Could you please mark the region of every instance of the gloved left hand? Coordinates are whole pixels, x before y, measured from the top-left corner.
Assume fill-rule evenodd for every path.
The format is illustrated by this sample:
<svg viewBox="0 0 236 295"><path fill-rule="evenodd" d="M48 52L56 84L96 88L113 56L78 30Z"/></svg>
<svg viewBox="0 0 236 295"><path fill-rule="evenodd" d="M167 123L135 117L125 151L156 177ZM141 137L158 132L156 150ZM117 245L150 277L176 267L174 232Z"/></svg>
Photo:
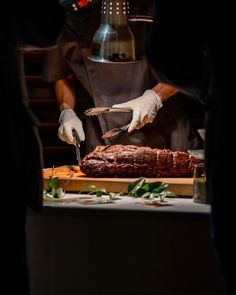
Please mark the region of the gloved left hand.
<svg viewBox="0 0 236 295"><path fill-rule="evenodd" d="M156 115L158 110L163 106L161 99L153 90L146 90L143 95L137 98L136 98L124 103L118 104L113 105L112 107L121 108L127 108L133 110L133 115L132 120L129 127L128 132L132 132L134 129L138 129L148 123L152 123Z"/></svg>

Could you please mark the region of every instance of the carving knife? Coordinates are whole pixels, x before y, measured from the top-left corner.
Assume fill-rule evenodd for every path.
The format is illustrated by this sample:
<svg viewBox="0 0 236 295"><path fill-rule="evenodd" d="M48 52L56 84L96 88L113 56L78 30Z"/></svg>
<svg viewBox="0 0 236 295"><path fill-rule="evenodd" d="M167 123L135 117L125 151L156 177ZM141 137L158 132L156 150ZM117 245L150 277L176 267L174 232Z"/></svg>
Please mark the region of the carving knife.
<svg viewBox="0 0 236 295"><path fill-rule="evenodd" d="M81 162L80 148L80 144L81 140L80 140L79 136L75 130L72 131L72 132L75 139L75 140L76 156L78 164L79 166Z"/></svg>

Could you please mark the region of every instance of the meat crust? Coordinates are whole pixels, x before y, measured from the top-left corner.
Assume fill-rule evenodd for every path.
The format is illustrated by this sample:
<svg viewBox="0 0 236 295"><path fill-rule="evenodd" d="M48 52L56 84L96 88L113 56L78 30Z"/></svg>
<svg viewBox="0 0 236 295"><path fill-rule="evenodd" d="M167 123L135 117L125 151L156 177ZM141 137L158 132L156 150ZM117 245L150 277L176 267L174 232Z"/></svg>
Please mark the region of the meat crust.
<svg viewBox="0 0 236 295"><path fill-rule="evenodd" d="M200 162L200 160L185 152L181 152L179 151L173 152L167 149L152 149L148 147L140 147L132 145L119 145L98 146L95 150L84 157L81 162L80 168L82 172L91 177L170 177L192 177L194 165Z"/></svg>

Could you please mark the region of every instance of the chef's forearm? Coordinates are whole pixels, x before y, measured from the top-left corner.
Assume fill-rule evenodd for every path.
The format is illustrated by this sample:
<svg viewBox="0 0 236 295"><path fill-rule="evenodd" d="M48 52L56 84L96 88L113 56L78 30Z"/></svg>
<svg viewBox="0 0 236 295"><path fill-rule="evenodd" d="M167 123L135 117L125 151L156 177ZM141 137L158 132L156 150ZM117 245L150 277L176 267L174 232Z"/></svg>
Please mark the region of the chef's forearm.
<svg viewBox="0 0 236 295"><path fill-rule="evenodd" d="M167 99L175 94L180 91L179 89L175 87L165 83L161 82L159 82L156 86L151 89L160 97L162 102L163 102Z"/></svg>
<svg viewBox="0 0 236 295"><path fill-rule="evenodd" d="M69 79L62 79L55 82L55 90L56 96L60 110L61 111L68 109L72 109L74 110L76 98L76 94L74 82Z"/></svg>

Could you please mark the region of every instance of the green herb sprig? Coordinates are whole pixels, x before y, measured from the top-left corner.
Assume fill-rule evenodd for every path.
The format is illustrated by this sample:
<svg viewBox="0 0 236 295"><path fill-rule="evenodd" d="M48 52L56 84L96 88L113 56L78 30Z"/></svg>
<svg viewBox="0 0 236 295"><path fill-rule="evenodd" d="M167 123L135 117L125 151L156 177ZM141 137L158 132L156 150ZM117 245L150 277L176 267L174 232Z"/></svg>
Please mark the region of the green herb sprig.
<svg viewBox="0 0 236 295"><path fill-rule="evenodd" d="M48 184L48 189L46 190L44 190L44 198L52 198L59 199L63 197L65 193L64 192L62 188L58 187L58 183L59 177L51 177Z"/></svg>
<svg viewBox="0 0 236 295"><path fill-rule="evenodd" d="M98 197L102 197L102 195L109 195L109 198L112 200L116 200L120 199L121 193L116 193L112 192L108 193L105 188L97 188L96 186L92 185L90 186L85 186L82 191L79 192L79 194L84 193L90 194L90 195L94 194Z"/></svg>
<svg viewBox="0 0 236 295"><path fill-rule="evenodd" d="M166 197L177 197L177 193L173 192L165 189L168 187L168 184L161 182L146 183L146 178L141 176L138 180L132 183L128 186L128 195L131 197L138 198L142 197L143 198L149 199L158 198L163 202Z"/></svg>

